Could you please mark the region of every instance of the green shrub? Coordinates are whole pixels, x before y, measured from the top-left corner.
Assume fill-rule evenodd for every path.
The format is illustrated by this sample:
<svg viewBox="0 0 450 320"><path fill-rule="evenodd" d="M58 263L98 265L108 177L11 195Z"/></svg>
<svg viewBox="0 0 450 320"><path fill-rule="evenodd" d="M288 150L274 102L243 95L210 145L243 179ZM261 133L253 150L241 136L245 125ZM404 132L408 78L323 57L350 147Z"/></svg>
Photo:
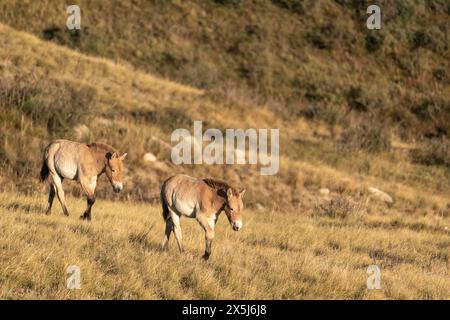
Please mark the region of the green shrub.
<svg viewBox="0 0 450 320"><path fill-rule="evenodd" d="M449 81L450 78L448 73L445 69L441 68L435 68L437 69L433 69L432 74L434 79L441 82Z"/></svg>
<svg viewBox="0 0 450 320"><path fill-rule="evenodd" d="M430 165L446 166L446 167L450 168L450 140L443 138L435 138L422 143L415 149L411 150L410 154L411 160L415 163L421 164L429 166Z"/></svg>
<svg viewBox="0 0 450 320"><path fill-rule="evenodd" d="M303 4L303 0L272 0L272 3L280 8L288 10L294 13L300 14L304 14L305 10Z"/></svg>
<svg viewBox="0 0 450 320"><path fill-rule="evenodd" d="M72 130L74 126L84 121L91 115L96 97L96 92L92 87L70 83L66 80L46 79L38 79L21 77L12 79L0 78L0 101L3 105L17 109L25 114L36 124L45 126L51 132L57 135L66 134Z"/></svg>
<svg viewBox="0 0 450 320"><path fill-rule="evenodd" d="M366 49L370 52L374 52L378 50L383 46L384 42L384 35L380 32L366 32L365 37L365 45Z"/></svg>
<svg viewBox="0 0 450 320"><path fill-rule="evenodd" d="M345 218L356 211L357 209L356 205L347 197L343 196L335 196L330 200L321 202L315 205L313 213L318 216L324 216L332 218Z"/></svg>
<svg viewBox="0 0 450 320"><path fill-rule="evenodd" d="M342 134L339 143L340 151L353 151L364 150L370 152L374 152L389 151L391 147L390 137L386 129L379 125L370 125L364 124L345 130Z"/></svg>
<svg viewBox="0 0 450 320"><path fill-rule="evenodd" d="M213 0L215 3L220 4L225 6L229 5L230 6L236 6L240 5L241 0Z"/></svg>
<svg viewBox="0 0 450 320"><path fill-rule="evenodd" d="M315 47L322 50L330 50L334 47L337 36L335 28L332 24L325 24L327 25L320 26L309 31L306 35L306 39Z"/></svg>
<svg viewBox="0 0 450 320"><path fill-rule="evenodd" d="M357 86L359 87L351 87L346 93L346 97L348 104L350 108L359 111L367 111L368 107L363 95L363 91L361 87Z"/></svg>

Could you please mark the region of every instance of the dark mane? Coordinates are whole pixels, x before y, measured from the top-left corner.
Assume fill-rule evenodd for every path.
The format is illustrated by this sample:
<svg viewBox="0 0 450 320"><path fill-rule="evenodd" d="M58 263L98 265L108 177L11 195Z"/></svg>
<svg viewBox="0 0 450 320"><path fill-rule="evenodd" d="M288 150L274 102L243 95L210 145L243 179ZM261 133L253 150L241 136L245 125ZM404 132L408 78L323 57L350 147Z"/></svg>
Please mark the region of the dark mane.
<svg viewBox="0 0 450 320"><path fill-rule="evenodd" d="M206 178L202 180L210 187L217 191L218 191L222 192L226 194L227 190L231 188L233 193L233 195L238 196L239 194L238 190L231 186L227 183L223 181L213 179L209 178Z"/></svg>
<svg viewBox="0 0 450 320"><path fill-rule="evenodd" d="M103 152L104 150L105 154L107 152L117 152L117 150L111 146L110 146L106 144L94 142L86 145L89 146L87 147L94 149L94 150Z"/></svg>

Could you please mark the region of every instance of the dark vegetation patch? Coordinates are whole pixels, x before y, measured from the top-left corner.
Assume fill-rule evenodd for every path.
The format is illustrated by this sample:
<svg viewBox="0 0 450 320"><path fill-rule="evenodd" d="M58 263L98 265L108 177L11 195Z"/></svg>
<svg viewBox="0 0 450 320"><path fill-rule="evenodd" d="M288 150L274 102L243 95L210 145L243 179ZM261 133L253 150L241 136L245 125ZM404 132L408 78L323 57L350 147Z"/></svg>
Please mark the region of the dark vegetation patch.
<svg viewBox="0 0 450 320"><path fill-rule="evenodd" d="M373 250L369 250L368 254L370 258L374 259L376 261L382 261L382 265L385 266L391 267L399 264L408 263L410 264L415 263L415 260L410 258L391 253L383 249L371 249Z"/></svg>
<svg viewBox="0 0 450 320"><path fill-rule="evenodd" d="M450 169L450 140L443 138L434 138L420 143L418 148L411 150L410 154L412 162L431 166L431 165L444 166Z"/></svg>
<svg viewBox="0 0 450 320"><path fill-rule="evenodd" d="M386 128L377 124L367 125L369 124L362 124L355 127L351 127L347 129L343 132L339 142L339 147L342 152L351 151L364 150L368 152L376 152L389 151L391 147L390 137Z"/></svg>
<svg viewBox="0 0 450 320"><path fill-rule="evenodd" d="M345 196L335 196L329 200L323 201L315 205L313 212L314 215L319 216L324 216L332 218L345 218L352 214L357 213L358 209L357 205L349 198Z"/></svg>
<svg viewBox="0 0 450 320"><path fill-rule="evenodd" d="M13 78L0 78L0 100L3 105L10 108L14 108L28 117L34 124L44 126L49 131L57 135L64 135L71 131L76 124L82 123L88 119L92 114L94 105L96 100L96 92L93 87L82 85L78 85L70 81L29 77L22 77L18 76Z"/></svg>

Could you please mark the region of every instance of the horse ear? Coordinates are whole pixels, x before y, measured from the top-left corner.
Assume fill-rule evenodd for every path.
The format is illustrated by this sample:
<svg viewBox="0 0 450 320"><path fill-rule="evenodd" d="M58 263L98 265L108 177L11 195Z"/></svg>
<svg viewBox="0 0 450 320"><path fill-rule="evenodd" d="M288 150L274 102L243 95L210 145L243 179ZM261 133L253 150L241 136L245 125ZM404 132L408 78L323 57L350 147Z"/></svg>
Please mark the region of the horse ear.
<svg viewBox="0 0 450 320"><path fill-rule="evenodd" d="M242 189L239 193L240 197L242 198L246 191L246 189Z"/></svg>
<svg viewBox="0 0 450 320"><path fill-rule="evenodd" d="M227 195L230 199L232 197L233 193L232 189L230 188L228 188L227 191Z"/></svg>
<svg viewBox="0 0 450 320"><path fill-rule="evenodd" d="M121 159L119 160L124 160L126 158L127 154L128 153L124 153L123 155L119 157Z"/></svg>

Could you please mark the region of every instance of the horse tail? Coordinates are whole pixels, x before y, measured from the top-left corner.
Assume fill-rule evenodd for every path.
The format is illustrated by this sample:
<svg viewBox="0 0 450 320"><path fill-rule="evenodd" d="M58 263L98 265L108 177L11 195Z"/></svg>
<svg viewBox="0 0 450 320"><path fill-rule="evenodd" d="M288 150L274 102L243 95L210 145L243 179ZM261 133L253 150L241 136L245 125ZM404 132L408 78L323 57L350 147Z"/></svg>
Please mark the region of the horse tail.
<svg viewBox="0 0 450 320"><path fill-rule="evenodd" d="M164 182L161 188L160 199L161 199L162 209L162 215L165 222L168 218L170 213L169 210L164 193L166 182Z"/></svg>
<svg viewBox="0 0 450 320"><path fill-rule="evenodd" d="M46 158L45 160L44 158L42 166L40 173L40 179L42 182L46 180L48 178L49 174L49 169L46 162Z"/></svg>
<svg viewBox="0 0 450 320"><path fill-rule="evenodd" d="M163 196L163 195L161 191L161 195L162 211L162 215L165 222L168 219L169 215L169 209L164 197Z"/></svg>
<svg viewBox="0 0 450 320"><path fill-rule="evenodd" d="M49 150L52 144L50 144L45 148L44 152L43 161L40 173L40 179L42 182L46 180L48 177L50 173L49 164L48 166L49 156Z"/></svg>

